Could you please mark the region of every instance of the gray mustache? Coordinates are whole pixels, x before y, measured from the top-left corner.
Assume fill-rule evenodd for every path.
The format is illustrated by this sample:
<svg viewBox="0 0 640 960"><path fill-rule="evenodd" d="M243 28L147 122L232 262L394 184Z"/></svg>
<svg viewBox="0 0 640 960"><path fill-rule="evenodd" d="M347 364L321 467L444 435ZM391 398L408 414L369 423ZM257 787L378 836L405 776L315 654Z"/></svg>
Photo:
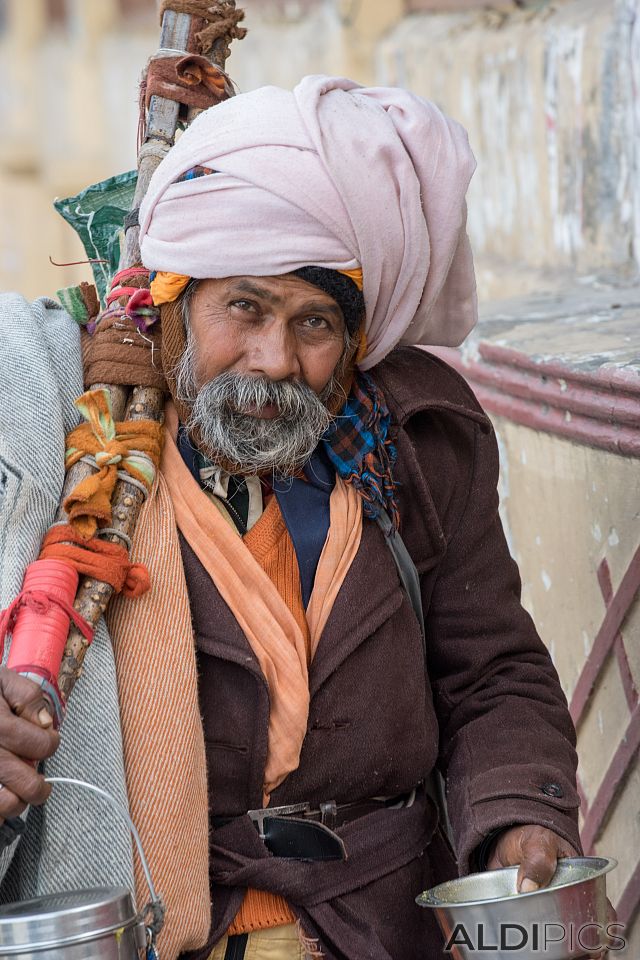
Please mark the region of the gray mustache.
<svg viewBox="0 0 640 960"><path fill-rule="evenodd" d="M315 407L318 401L317 395L304 383L288 381L272 381L265 377L244 375L231 373L222 373L205 386L208 404L230 414L249 415L245 411L260 410L272 404L278 408L278 419L288 422L296 420L308 414L310 405Z"/></svg>
<svg viewBox="0 0 640 960"><path fill-rule="evenodd" d="M188 348L178 365L176 379L179 394L190 402L190 415L186 425L188 430L198 429L206 456L215 464L233 464L233 472L247 475L268 472L281 476L291 476L308 460L331 421L332 417L323 401L333 390L331 381L320 396L302 382L272 381L264 377L229 372L220 374L199 389L195 385L193 350ZM279 411L275 418L265 419L255 415L255 411L273 403Z"/></svg>

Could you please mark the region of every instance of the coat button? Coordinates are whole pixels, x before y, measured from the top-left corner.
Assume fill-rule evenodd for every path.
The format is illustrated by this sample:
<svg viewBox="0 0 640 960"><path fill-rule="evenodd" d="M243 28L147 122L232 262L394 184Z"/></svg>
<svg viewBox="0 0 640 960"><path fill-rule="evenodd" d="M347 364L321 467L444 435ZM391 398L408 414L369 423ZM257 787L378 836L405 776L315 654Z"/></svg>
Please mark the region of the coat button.
<svg viewBox="0 0 640 960"><path fill-rule="evenodd" d="M544 794L551 797L560 798L564 797L564 792L560 784L554 783L547 783L542 786L541 789Z"/></svg>

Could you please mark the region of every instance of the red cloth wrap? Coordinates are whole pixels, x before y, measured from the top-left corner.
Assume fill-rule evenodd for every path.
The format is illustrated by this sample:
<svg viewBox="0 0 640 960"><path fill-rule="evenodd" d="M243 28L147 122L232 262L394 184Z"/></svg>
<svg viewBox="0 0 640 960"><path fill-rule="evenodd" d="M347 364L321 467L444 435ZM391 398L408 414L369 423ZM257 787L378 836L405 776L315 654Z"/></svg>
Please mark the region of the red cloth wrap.
<svg viewBox="0 0 640 960"><path fill-rule="evenodd" d="M71 619L90 643L93 637L93 629L73 607L78 581L78 573L71 565L57 559L37 560L27 567L22 591L0 615L0 651L4 646L4 640L8 632L12 632L12 641L7 666L20 672L33 672L56 684Z"/></svg>

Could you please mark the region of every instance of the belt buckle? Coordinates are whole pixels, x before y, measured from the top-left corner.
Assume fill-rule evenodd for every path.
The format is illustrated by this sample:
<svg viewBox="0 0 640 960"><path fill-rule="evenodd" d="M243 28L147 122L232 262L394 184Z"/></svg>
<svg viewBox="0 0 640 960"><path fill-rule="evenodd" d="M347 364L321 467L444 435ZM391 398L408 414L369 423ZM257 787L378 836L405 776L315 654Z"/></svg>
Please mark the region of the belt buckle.
<svg viewBox="0 0 640 960"><path fill-rule="evenodd" d="M259 837L264 841L266 837L264 829L264 821L270 817L287 816L302 813L302 814L310 812L310 802L304 802L302 803L257 809L247 811L247 815L252 821L257 828Z"/></svg>

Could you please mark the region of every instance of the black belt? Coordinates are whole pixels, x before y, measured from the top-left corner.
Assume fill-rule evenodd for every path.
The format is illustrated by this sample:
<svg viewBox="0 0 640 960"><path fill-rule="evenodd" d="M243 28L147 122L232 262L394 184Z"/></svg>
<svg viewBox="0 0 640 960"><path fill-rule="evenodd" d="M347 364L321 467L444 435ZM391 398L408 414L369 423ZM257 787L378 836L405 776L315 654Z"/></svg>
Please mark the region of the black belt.
<svg viewBox="0 0 640 960"><path fill-rule="evenodd" d="M250 810L244 815L251 819L266 847L275 856L291 859L314 861L347 860L347 852L343 841L334 829L375 811L412 805L416 794L415 788L412 792L388 798L377 798L339 805L334 800L321 803L313 810L309 802ZM239 818L215 816L211 820L214 828L220 828Z"/></svg>

